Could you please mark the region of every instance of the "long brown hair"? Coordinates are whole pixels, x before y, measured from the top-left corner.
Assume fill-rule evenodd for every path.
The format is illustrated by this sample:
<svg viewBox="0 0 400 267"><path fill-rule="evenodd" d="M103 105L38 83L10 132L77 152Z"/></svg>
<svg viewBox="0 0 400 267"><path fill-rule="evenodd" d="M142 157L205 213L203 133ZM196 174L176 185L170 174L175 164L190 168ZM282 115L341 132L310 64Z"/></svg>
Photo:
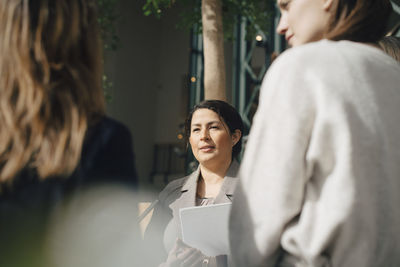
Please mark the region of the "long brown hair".
<svg viewBox="0 0 400 267"><path fill-rule="evenodd" d="M83 142L88 125L99 115L104 114L104 99L101 85L102 67L102 54L94 0L0 0L0 158L0 182L10 181L24 168L35 168L40 178L68 175L75 169L79 161Z"/></svg>
<svg viewBox="0 0 400 267"><path fill-rule="evenodd" d="M385 36L387 37L383 37L378 43L380 47L381 47L383 51L395 59L400 62L400 37L390 36Z"/></svg>
<svg viewBox="0 0 400 267"><path fill-rule="evenodd" d="M381 39L385 34L389 16L392 11L392 7L389 0L333 0L332 15L325 38L333 40L347 40L359 42L365 42L374 43Z"/></svg>

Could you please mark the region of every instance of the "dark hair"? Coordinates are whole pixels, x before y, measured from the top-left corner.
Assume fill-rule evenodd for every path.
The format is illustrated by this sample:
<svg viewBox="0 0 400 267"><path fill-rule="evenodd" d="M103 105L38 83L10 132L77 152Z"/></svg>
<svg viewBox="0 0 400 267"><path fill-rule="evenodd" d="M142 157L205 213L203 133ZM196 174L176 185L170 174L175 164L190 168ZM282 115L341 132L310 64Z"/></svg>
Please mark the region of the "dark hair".
<svg viewBox="0 0 400 267"><path fill-rule="evenodd" d="M358 42L366 42L375 43L383 37L386 33L389 16L393 10L389 0L333 0L333 13L326 33L324 37L331 40L348 40Z"/></svg>
<svg viewBox="0 0 400 267"><path fill-rule="evenodd" d="M398 61L400 61L400 37L390 36L386 36L379 41L379 44L383 51Z"/></svg>
<svg viewBox="0 0 400 267"><path fill-rule="evenodd" d="M186 120L185 125L185 130L186 140L188 140L190 136L191 130L191 123L194 112L200 109L208 109L213 111L218 114L219 117L225 122L228 127L231 134L233 134L237 129L241 131L242 135L244 129L243 122L241 117L237 110L229 104L223 101L219 100L204 100L198 104L193 107ZM242 146L242 136L232 149L232 158L234 158L241 152Z"/></svg>

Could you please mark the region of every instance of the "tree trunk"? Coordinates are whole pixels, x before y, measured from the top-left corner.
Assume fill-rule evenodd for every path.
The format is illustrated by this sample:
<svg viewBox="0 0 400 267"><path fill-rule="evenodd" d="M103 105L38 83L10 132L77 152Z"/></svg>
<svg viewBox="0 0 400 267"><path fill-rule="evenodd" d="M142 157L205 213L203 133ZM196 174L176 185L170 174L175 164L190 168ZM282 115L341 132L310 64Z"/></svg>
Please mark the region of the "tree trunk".
<svg viewBox="0 0 400 267"><path fill-rule="evenodd" d="M226 77L225 70L224 47L223 48L224 43L222 21L222 13L221 0L202 0L202 19L204 50L204 81L205 99L217 99L226 101Z"/></svg>

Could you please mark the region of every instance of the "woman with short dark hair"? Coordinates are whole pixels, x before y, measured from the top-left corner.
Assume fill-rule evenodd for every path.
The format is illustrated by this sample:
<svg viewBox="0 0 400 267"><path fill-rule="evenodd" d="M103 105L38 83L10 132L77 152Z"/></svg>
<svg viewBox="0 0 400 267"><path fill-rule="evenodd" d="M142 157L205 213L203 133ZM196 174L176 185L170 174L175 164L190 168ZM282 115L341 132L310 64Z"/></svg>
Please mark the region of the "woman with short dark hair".
<svg viewBox="0 0 400 267"><path fill-rule="evenodd" d="M194 107L189 114L187 119L185 122L185 136L188 143L191 135L191 126L193 115L197 110L202 109L207 109L213 111L221 118L222 118L228 128L227 130L232 134L234 134L235 130L239 130L243 133L244 128L242 119L240 115L236 110L236 109L227 103L223 101L217 100L207 100L203 101L196 105ZM240 138L232 148L232 158L235 159L237 158L242 149L242 139Z"/></svg>
<svg viewBox="0 0 400 267"><path fill-rule="evenodd" d="M236 175L239 165L235 159L241 151L241 140L243 129L243 122L238 112L226 102L215 100L206 100L195 106L188 116L185 126L186 137L196 160L200 163L197 170L185 177L170 182L160 194L158 204L155 208L152 220L146 232L145 238L153 243L149 248L155 265L164 261L163 266L201 266L206 263L210 266L226 266L227 262L226 256L207 257L198 250L187 246L179 239L182 239L179 218L179 209L187 207L200 206L231 202L233 197L233 191L236 184Z"/></svg>

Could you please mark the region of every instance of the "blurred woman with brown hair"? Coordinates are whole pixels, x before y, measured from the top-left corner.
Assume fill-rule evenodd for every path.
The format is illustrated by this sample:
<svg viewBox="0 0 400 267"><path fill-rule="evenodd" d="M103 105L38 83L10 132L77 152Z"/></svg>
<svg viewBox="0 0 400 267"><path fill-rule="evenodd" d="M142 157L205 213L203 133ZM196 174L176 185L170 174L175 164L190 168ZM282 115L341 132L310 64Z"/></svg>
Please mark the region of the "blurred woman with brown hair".
<svg viewBox="0 0 400 267"><path fill-rule="evenodd" d="M0 190L0 209L1 239L18 240L15 236L8 239L5 233L18 234L9 230L17 224L24 223L24 218L34 219L25 230L39 232L34 234L40 238L39 230L50 207L68 193L82 186L93 182L106 181L120 181L136 185L136 174L134 166L131 136L127 128L119 123L105 116L105 104L101 82L103 72L101 43L97 18L95 0L1 0L0 5Z"/></svg>
<svg viewBox="0 0 400 267"><path fill-rule="evenodd" d="M389 0L277 0L282 15L276 31L284 36L292 48L281 54L268 71L262 85L258 110L254 117L239 175L239 180L231 214L230 237L232 256L238 266L400 266L400 210L397 205L400 201L400 119L399 115L400 99L399 89L400 79L400 65L389 57L376 44L386 33L388 19L393 9Z"/></svg>
<svg viewBox="0 0 400 267"><path fill-rule="evenodd" d="M78 163L85 134L89 124L92 124L104 114L104 101L101 83L102 68L101 47L94 9L88 1L9 1L0 2L0 33L2 37L0 41L1 60L0 65L0 112L1 144L0 149L1 161L0 180L4 182L13 180L18 172L27 167L34 167L42 179L52 176L69 175L74 171Z"/></svg>

